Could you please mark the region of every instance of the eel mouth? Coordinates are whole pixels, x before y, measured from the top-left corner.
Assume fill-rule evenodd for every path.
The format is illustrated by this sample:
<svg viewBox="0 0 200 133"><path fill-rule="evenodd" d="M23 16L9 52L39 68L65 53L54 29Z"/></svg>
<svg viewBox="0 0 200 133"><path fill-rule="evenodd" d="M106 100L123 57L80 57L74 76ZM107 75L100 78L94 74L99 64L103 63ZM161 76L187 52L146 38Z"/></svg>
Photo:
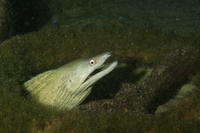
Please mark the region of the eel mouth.
<svg viewBox="0 0 200 133"><path fill-rule="evenodd" d="M100 67L96 69L91 73L89 74L87 78L86 78L82 84L83 84L93 76L107 68L108 68L108 66L101 68L101 65Z"/></svg>
<svg viewBox="0 0 200 133"><path fill-rule="evenodd" d="M113 62L109 65L102 68L101 66L93 71L91 74L89 74L87 78L86 78L82 84L83 84L89 80L94 80L95 83L98 79L99 79L103 77L110 72L117 66L118 62L116 61Z"/></svg>
<svg viewBox="0 0 200 133"><path fill-rule="evenodd" d="M90 78L100 72L106 69L107 67L108 69L108 66L101 68L101 65L100 67L96 69L90 74L88 76L83 83L84 83Z"/></svg>

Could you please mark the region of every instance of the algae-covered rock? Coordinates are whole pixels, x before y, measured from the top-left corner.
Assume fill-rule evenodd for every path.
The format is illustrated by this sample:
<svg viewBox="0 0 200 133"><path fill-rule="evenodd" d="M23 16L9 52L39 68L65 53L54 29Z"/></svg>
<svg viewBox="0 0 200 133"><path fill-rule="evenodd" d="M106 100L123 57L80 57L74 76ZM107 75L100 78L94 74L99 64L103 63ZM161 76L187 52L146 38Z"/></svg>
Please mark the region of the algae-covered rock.
<svg viewBox="0 0 200 133"><path fill-rule="evenodd" d="M158 106L158 107L155 112L156 113L162 113L170 110L171 109L176 106L179 106L184 98L188 95L192 93L195 93L193 92L199 89L195 86L191 84L187 84L181 87L181 88L175 97L171 99L166 103L162 105Z"/></svg>
<svg viewBox="0 0 200 133"><path fill-rule="evenodd" d="M142 110L144 115L135 116L113 113L112 106L114 97L119 101L114 103L116 105L126 98L126 91L120 90L121 94L117 98L116 93L118 93L122 83L128 83L129 89L135 91L133 87L138 85L132 85L146 74L144 70L137 73L134 70L139 67L148 68L148 66L154 67L167 53L172 53L164 60L167 63L166 59L170 59L177 54L178 49L175 53L169 52L176 47L189 42L192 45L199 45L190 40L166 35L153 31L138 30L110 25L110 26L92 30L63 30L47 29L18 36L13 37L3 42L0 46L0 107L0 132L43 132L47 131L52 132L92 132L129 132L154 131L152 130L162 131L171 126L177 125L170 131L176 131L177 127L182 131L190 131L192 129L197 130L197 127L183 119L178 113L171 113L156 117L152 115L146 114L146 110ZM82 57L88 57L106 51L113 51L113 56L110 60L117 60L122 64L127 64L122 67L117 68L113 73L107 76L94 86L94 90L80 107L87 107L91 101L96 102L105 100L103 108L111 112L110 114L86 115L78 111L57 111L45 108L45 107L32 99L25 90L23 86L24 82L28 80L32 77L38 74L48 70L57 68L72 60ZM140 109L144 109L144 106L138 101L135 105L123 111L128 112L132 107L139 105ZM187 50L195 52L190 46L179 50L182 51L186 50L186 54L190 55ZM163 75L167 75L168 70L163 72L167 72L160 76L160 80L155 80L155 83L163 79ZM98 104L93 104L100 113L102 110ZM146 82L153 78L149 77L147 80L139 82L138 84ZM166 121L168 121L166 128L161 125ZM163 84L167 86L169 84L163 80ZM151 94L148 99L155 98ZM132 93L128 93L127 98L131 96ZM117 108L122 109L122 103ZM184 129L185 125L192 127ZM94 108L89 106L86 110ZM191 120L191 122L196 123L196 120ZM158 71L154 71L155 76ZM148 46L152 46L150 50ZM188 68L187 64L186 62L186 68ZM152 87L154 82L151 83ZM111 99L110 101L105 99ZM123 104L126 106L129 104Z"/></svg>
<svg viewBox="0 0 200 133"><path fill-rule="evenodd" d="M39 29L49 20L50 16L50 12L46 1L42 0L34 0L30 1L24 0L3 0L1 1L0 2L0 43L6 39L10 38L12 36L20 34L24 34L28 32L40 30Z"/></svg>

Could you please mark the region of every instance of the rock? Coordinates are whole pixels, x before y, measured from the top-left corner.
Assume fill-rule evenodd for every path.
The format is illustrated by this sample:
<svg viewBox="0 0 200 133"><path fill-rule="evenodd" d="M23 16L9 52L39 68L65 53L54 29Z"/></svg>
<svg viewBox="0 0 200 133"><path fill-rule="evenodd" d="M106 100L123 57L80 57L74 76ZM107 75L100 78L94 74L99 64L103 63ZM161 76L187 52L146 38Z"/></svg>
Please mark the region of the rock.
<svg viewBox="0 0 200 133"><path fill-rule="evenodd" d="M16 35L23 34L33 31L36 31L40 29L50 18L50 11L48 7L47 2L43 0L36 0L32 1L20 0L2 0L4 1L0 1L0 43L9 38Z"/></svg>
<svg viewBox="0 0 200 133"><path fill-rule="evenodd" d="M180 105L180 102L181 104L183 98L189 94L193 92L191 91L197 90L197 87L191 84L187 84L183 86L182 87L174 98L169 100L168 102L162 105L158 106L158 107L155 113L157 114L160 113L165 112L171 109L172 107Z"/></svg>

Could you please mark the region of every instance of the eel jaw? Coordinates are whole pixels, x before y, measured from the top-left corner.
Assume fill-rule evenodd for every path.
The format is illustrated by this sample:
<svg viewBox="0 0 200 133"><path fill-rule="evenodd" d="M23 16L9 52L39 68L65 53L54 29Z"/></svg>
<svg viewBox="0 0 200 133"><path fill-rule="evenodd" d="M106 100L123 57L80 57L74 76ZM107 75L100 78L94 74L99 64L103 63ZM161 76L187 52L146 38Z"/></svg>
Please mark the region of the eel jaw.
<svg viewBox="0 0 200 133"><path fill-rule="evenodd" d="M81 85L80 87L84 87L82 88L86 89L91 86L97 81L106 75L110 72L117 66L118 62L116 61L112 62L109 66L103 67L99 72L98 69L98 68L95 70L90 74L88 76ZM96 73L97 70L98 72Z"/></svg>

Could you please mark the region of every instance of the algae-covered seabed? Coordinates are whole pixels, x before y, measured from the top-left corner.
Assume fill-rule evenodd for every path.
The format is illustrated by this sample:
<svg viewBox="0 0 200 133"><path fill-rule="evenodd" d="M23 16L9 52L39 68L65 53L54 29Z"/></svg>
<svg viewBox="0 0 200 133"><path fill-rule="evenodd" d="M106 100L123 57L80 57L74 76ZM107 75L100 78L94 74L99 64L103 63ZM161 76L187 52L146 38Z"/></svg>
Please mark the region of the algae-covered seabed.
<svg viewBox="0 0 200 133"><path fill-rule="evenodd" d="M47 24L41 30L23 35L17 35L8 40L4 41L0 46L0 73L1 77L0 82L0 132L69 132L73 133L78 132L89 132L93 133L98 132L177 132L196 132L200 130L199 114L200 107L199 94L193 95L185 99L183 105L173 108L171 111L158 115L149 114L141 116L130 116L115 114L85 115L78 112L68 111L58 111L47 109L38 103L31 100L27 95L23 87L23 83L32 77L42 72L59 67L72 60L82 57L89 57L107 51L113 51L113 55L108 61L119 60L119 67L98 82L94 86L90 96L86 100L86 102L97 99L113 98L116 93L120 88L122 83L135 83L145 75L145 71L149 68L153 68L171 51L181 46L192 46L198 48L200 44L199 36L200 32L199 22L200 2L194 1L170 1L161 3L142 1L114 1L110 2L102 1L78 0L75 2L67 1L63 1L65 4L52 1L54 5L50 5L53 15L52 20L58 17L60 21L60 29L54 29L51 21ZM199 88L200 75L189 77ZM124 24L120 24L118 21L119 16L124 16ZM144 69L141 73L135 72L138 68ZM66 4L71 6L64 6Z"/></svg>

